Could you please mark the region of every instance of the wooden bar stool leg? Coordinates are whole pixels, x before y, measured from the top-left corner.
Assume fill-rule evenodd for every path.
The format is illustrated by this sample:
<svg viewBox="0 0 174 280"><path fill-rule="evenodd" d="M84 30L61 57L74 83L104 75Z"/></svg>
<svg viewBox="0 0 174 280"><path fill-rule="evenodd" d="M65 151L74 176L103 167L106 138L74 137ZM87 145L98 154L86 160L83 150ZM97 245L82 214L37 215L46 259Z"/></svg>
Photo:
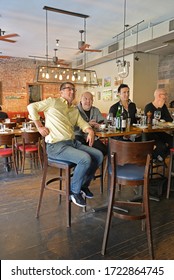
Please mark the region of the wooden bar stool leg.
<svg viewBox="0 0 174 280"><path fill-rule="evenodd" d="M173 167L173 151L170 151L170 158L169 167L168 178L167 193L166 198L169 199L170 190L171 184L172 171Z"/></svg>
<svg viewBox="0 0 174 280"><path fill-rule="evenodd" d="M47 168L48 170L47 164L44 168L44 170L42 180L40 194L39 201L36 214L37 219L39 216L39 214L41 206L43 195L45 188L46 179L47 175Z"/></svg>
<svg viewBox="0 0 174 280"><path fill-rule="evenodd" d="M59 172L59 179L60 177L59 182L59 189L62 190L62 173L63 171L60 167ZM59 194L59 204L61 204L61 200L62 196L63 195Z"/></svg>
<svg viewBox="0 0 174 280"><path fill-rule="evenodd" d="M104 255L105 255L107 243L108 239L109 231L111 223L111 218L113 210L113 206L115 194L115 187L111 184L112 186L110 192L109 200L108 209L107 215L105 228L103 240L101 254Z"/></svg>
<svg viewBox="0 0 174 280"><path fill-rule="evenodd" d="M103 161L100 167L100 193L103 194Z"/></svg>
<svg viewBox="0 0 174 280"><path fill-rule="evenodd" d="M70 187L71 174L71 170L69 166L68 167L66 171L65 169L66 175L67 176L65 181L66 187L66 205L67 221L67 227L71 227L71 205L70 194L70 190L69 185Z"/></svg>

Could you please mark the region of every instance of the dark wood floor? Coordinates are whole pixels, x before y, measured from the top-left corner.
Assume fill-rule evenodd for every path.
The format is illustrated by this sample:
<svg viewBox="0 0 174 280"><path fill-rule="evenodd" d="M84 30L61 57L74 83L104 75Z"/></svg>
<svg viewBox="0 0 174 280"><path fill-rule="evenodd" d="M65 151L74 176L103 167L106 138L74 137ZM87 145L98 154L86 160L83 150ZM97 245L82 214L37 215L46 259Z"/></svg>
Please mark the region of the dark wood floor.
<svg viewBox="0 0 174 280"><path fill-rule="evenodd" d="M91 188L95 196L92 200L87 200L88 205L86 213L82 212L82 208L72 204L72 224L71 228L66 228L64 201L58 206L56 194L50 191L45 192L40 218L36 220L35 215L38 200L41 176L41 171L37 170L23 174L15 175L11 172L7 173L1 169L0 174L0 242L0 259L9 260L28 260L26 259L35 260L61 260L72 259L77 260L81 259L90 260L98 259L102 260L106 259L129 260L136 260L149 259L146 237L145 233L141 231L140 222L130 222L114 219L109 239L107 252L105 256L100 255L105 222L106 212L93 212L93 209L106 203L107 199L106 182L103 196L99 192L99 178L92 183ZM161 198L160 202L150 201L155 258L159 260L166 259L174 259L174 192L172 192L168 201L163 194Z"/></svg>

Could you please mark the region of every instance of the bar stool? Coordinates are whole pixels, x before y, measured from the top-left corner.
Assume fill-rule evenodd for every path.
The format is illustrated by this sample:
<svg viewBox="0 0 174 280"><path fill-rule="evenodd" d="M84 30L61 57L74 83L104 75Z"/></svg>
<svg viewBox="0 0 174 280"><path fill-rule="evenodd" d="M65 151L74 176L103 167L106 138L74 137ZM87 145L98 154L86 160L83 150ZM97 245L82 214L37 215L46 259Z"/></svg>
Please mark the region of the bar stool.
<svg viewBox="0 0 174 280"><path fill-rule="evenodd" d="M44 140L44 138L42 142L43 148L43 173L41 185L39 201L37 209L36 216L38 219L39 215L42 201L44 190L46 189L50 190L55 191L59 194L59 204L61 204L61 201L62 195L65 196L66 204L66 219L67 227L71 227L71 210L70 189L70 184L72 172L75 165L73 162L55 160L47 157L46 146L46 144ZM58 169L59 173L57 177L54 177L48 180L47 179L48 167L53 167ZM49 184L56 182L57 181L60 183L55 185L57 186L52 186ZM65 184L63 189L63 180Z"/></svg>
<svg viewBox="0 0 174 280"><path fill-rule="evenodd" d="M174 148L171 148L170 151L170 156L169 169L168 178L167 193L166 198L169 199L169 197L171 186L171 180L174 175L174 169L173 171L174 167Z"/></svg>
<svg viewBox="0 0 174 280"><path fill-rule="evenodd" d="M106 220L101 253L104 255L106 251L109 233L111 228L111 220L115 217L124 220L134 221L137 220L142 220L142 230L146 227L146 231L148 244L149 254L152 260L154 257L151 226L150 212L149 201L149 175L151 160L151 156L153 149L154 141L140 142L126 142L109 138L109 170L110 184L110 191L108 205L108 210ZM139 186L143 185L143 191L142 200L139 202L132 202L128 200L123 196L123 200L120 196L120 186L124 188L128 187L134 187L139 185ZM119 208L120 206L124 206L129 208L130 212L126 209ZM116 236L118 233L118 228L115 231L115 240L117 240ZM131 207L139 211L135 211L131 212ZM115 197L115 193L117 194Z"/></svg>

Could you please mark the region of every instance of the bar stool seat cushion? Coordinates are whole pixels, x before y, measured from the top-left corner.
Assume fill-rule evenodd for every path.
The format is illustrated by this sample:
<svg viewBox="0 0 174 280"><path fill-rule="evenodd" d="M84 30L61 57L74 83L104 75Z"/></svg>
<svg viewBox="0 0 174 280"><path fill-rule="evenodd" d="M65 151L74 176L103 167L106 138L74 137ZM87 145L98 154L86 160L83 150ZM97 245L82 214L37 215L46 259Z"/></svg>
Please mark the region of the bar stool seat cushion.
<svg viewBox="0 0 174 280"><path fill-rule="evenodd" d="M67 165L67 164L71 167L75 166L76 164L69 161L61 160L59 160L48 157L48 164L51 163L63 164Z"/></svg>
<svg viewBox="0 0 174 280"><path fill-rule="evenodd" d="M133 164L126 164L123 166L117 166L117 169L116 176L121 179L132 180L143 180L144 178L144 176L145 166L140 166ZM111 174L111 166L109 169L109 173Z"/></svg>
<svg viewBox="0 0 174 280"><path fill-rule="evenodd" d="M7 156L7 157L12 155L12 148L2 148L4 149L0 149L0 156Z"/></svg>
<svg viewBox="0 0 174 280"><path fill-rule="evenodd" d="M19 147L18 147L20 151L26 150L24 151L27 152L34 152L38 151L38 149L37 145L25 145L25 147L24 147L20 145Z"/></svg>

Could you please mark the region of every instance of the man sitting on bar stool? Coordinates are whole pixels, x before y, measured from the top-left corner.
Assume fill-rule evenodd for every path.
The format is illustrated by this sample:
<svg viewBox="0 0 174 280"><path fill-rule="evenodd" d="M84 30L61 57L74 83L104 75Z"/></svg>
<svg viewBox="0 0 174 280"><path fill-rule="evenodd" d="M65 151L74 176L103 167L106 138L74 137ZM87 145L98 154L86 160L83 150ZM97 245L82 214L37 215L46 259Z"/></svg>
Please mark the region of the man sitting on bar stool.
<svg viewBox="0 0 174 280"><path fill-rule="evenodd" d="M165 132L153 132L155 133L150 133L147 135L146 133L147 139L148 140L155 140L155 143L156 149L154 149L153 156L154 161L159 162L163 162L165 159L167 155L169 155L170 148L174 147L173 146L173 137L169 134ZM154 117L154 112L157 110L161 112L161 119L166 121L167 122L172 122L172 118L169 112L165 103L166 103L167 97L167 93L164 88L160 88L155 90L154 95L154 100L145 106L144 111L144 112L146 116L148 112L152 112L151 113L152 120Z"/></svg>
<svg viewBox="0 0 174 280"><path fill-rule="evenodd" d="M69 82L65 82L60 87L60 98L50 98L37 102L29 104L27 107L31 118L34 122L39 132L45 139L47 146L48 157L54 159L68 161L76 164L71 182L71 200L77 205L81 207L85 207L86 203L83 197L92 198L93 196L92 192L88 188L92 179L96 171L103 161L103 154L98 150L92 147L94 140L94 132L90 125L82 118L77 108L72 103L75 97L75 92L76 92L74 84ZM84 145L75 139L74 128L75 126L79 126L87 134L87 142L89 142L89 146ZM45 126L41 123L39 114L37 114L43 110L45 117Z"/></svg>
<svg viewBox="0 0 174 280"><path fill-rule="evenodd" d="M93 96L91 92L84 92L81 97L81 100L77 107L82 117L85 121L89 123L90 126L96 129L99 129L101 123L104 123L104 118L101 113L99 109L93 106L92 107L93 101ZM82 144L87 145L90 143L86 141L87 135L80 128L76 126L75 129L75 136L76 140L80 141ZM105 157L107 154L107 146L100 140L96 136L93 145L93 147L101 151Z"/></svg>

